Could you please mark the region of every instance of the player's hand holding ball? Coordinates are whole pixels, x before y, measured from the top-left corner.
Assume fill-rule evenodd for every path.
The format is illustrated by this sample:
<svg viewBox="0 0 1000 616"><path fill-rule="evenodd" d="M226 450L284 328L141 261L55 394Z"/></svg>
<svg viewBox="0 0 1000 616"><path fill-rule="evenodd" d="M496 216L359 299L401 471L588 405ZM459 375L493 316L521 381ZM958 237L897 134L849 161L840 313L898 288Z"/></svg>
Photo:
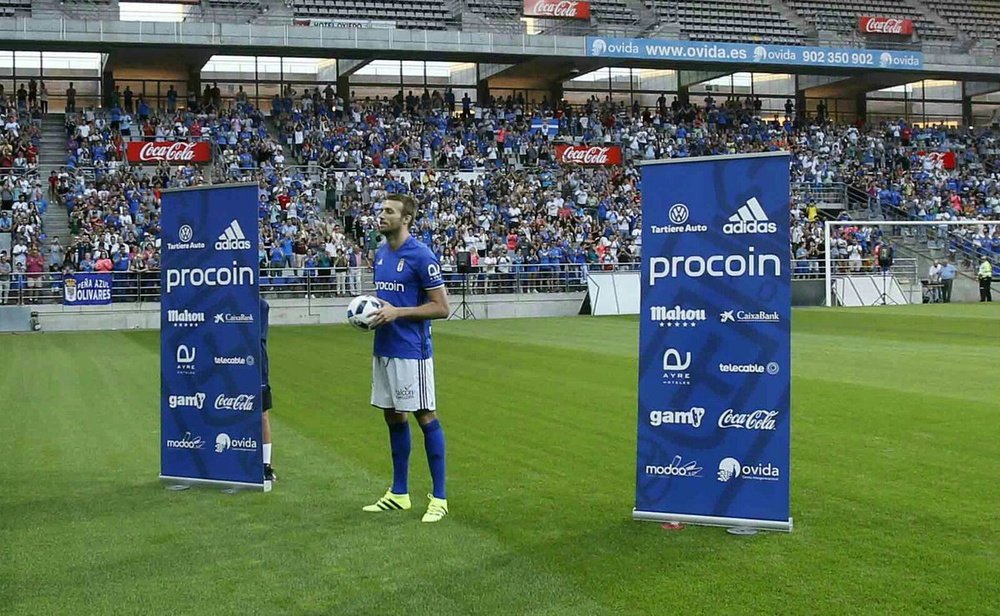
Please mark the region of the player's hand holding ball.
<svg viewBox="0 0 1000 616"><path fill-rule="evenodd" d="M390 323L398 318L400 313L400 309L382 300L379 300L381 305L382 306L373 312L370 320L371 328L376 328L382 325Z"/></svg>

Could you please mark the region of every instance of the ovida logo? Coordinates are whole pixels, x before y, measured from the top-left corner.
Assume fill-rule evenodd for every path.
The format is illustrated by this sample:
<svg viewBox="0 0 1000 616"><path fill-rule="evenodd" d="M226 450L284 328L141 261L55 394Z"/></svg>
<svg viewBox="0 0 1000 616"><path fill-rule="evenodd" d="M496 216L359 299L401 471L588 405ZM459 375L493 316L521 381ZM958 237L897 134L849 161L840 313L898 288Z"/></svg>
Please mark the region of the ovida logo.
<svg viewBox="0 0 1000 616"><path fill-rule="evenodd" d="M775 254L757 254L754 245L747 248L747 254L711 255L706 257L696 256L651 257L649 264L649 286L655 286L658 280L683 276L690 278L711 277L752 277L781 276L781 258Z"/></svg>
<svg viewBox="0 0 1000 616"><path fill-rule="evenodd" d="M767 58L767 49L762 46L757 46L754 48L752 60L755 62L761 62Z"/></svg>
<svg viewBox="0 0 1000 616"><path fill-rule="evenodd" d="M780 323L780 314L775 311L769 312L765 311L751 312L740 310L730 310L719 313L720 323Z"/></svg>
<svg viewBox="0 0 1000 616"><path fill-rule="evenodd" d="M728 457L721 460L718 467L717 480L724 483L741 478L748 480L771 481L778 481L780 478L780 469L769 463L759 463L751 465L742 465L738 459Z"/></svg>
<svg viewBox="0 0 1000 616"><path fill-rule="evenodd" d="M668 210L668 218L671 224L663 226L655 225L651 225L650 230L653 235L680 233L699 233L708 231L707 225L701 224L688 224L690 213L688 206L683 203L674 203Z"/></svg>
<svg viewBox="0 0 1000 616"><path fill-rule="evenodd" d="M627 41L623 42L607 41L603 39L594 39L591 44L591 55L599 56L606 54L627 54L631 55L638 54L640 50L638 46L631 42Z"/></svg>
<svg viewBox="0 0 1000 616"><path fill-rule="evenodd" d="M251 248L251 243L246 237L238 221L234 219L231 222L220 236L215 244L215 249L220 251L227 250L247 250Z"/></svg>
<svg viewBox="0 0 1000 616"><path fill-rule="evenodd" d="M254 319L253 315L244 313L237 314L227 313L219 313L214 315L214 324L246 324L253 323Z"/></svg>
<svg viewBox="0 0 1000 616"><path fill-rule="evenodd" d="M200 436L192 437L190 432L185 432L184 436L180 439L168 439L164 442L167 448L179 449L198 450L203 449L204 445L203 439Z"/></svg>
<svg viewBox="0 0 1000 616"><path fill-rule="evenodd" d="M229 365L250 366L254 366L256 361L252 355L244 356L214 356L214 365Z"/></svg>
<svg viewBox="0 0 1000 616"><path fill-rule="evenodd" d="M194 234L193 228L189 225L185 224L178 229L178 235L179 243L172 243L168 242L166 246L168 250L179 250L204 249L206 245L202 242L192 242Z"/></svg>
<svg viewBox="0 0 1000 616"><path fill-rule="evenodd" d="M673 385L691 385L691 376L687 371L691 362L691 356L690 352L685 352L682 357L680 352L673 348L669 348L664 351L662 362L663 376L662 374L663 383Z"/></svg>
<svg viewBox="0 0 1000 616"><path fill-rule="evenodd" d="M725 373L760 374L777 375L780 371L780 365L776 362L770 362L765 365L758 363L748 363L744 364L730 363L719 363L718 368L720 372Z"/></svg>
<svg viewBox="0 0 1000 616"><path fill-rule="evenodd" d="M258 447L257 443L252 437L234 438L225 433L219 433L216 439L215 448L215 452L219 454L229 450L236 451L257 451Z"/></svg>
<svg viewBox="0 0 1000 616"><path fill-rule="evenodd" d="M209 286L251 286L256 282L253 267L239 266L238 262L234 260L230 269L225 267L168 269L166 273L166 292L170 293L174 288L190 286L194 287Z"/></svg>
<svg viewBox="0 0 1000 616"><path fill-rule="evenodd" d="M705 309L687 309L677 305L671 308L664 306L650 306L650 317L653 322L658 322L660 327L696 327L698 322L705 321L707 317Z"/></svg>
<svg viewBox="0 0 1000 616"><path fill-rule="evenodd" d="M719 428L726 429L732 428L759 431L772 431L776 429L776 418L779 411L769 410L757 410L747 413L738 413L730 408L723 412L720 416L717 423Z"/></svg>
<svg viewBox="0 0 1000 616"><path fill-rule="evenodd" d="M647 464L645 467L646 476L667 477L700 477L702 469L696 461L692 461L684 462L680 455L675 455L670 463L664 466Z"/></svg>
<svg viewBox="0 0 1000 616"><path fill-rule="evenodd" d="M892 66L893 62L893 58L891 54L887 52L882 52L879 59L880 67L885 68Z"/></svg>
<svg viewBox="0 0 1000 616"><path fill-rule="evenodd" d="M205 312L194 312L187 310L180 310L172 309L167 311L167 321L177 327L196 327L205 322Z"/></svg>
<svg viewBox="0 0 1000 616"><path fill-rule="evenodd" d="M757 199L753 197L747 201L745 205L741 206L736 213L729 217L729 222L723 226L723 232L728 235L774 233L778 230L776 223L770 221Z"/></svg>
<svg viewBox="0 0 1000 616"><path fill-rule="evenodd" d="M202 411L206 397L206 393L198 392L192 395L169 395L167 401L168 405L170 409L187 408L193 408Z"/></svg>
<svg viewBox="0 0 1000 616"><path fill-rule="evenodd" d="M228 396L221 394L215 399L215 410L224 410L250 412L254 411L254 402L257 395L249 394L241 394L234 396Z"/></svg>
<svg viewBox="0 0 1000 616"><path fill-rule="evenodd" d="M659 427L665 425L687 425L695 428L699 428L706 411L701 407L692 407L689 411L654 410L649 413L650 426L654 427Z"/></svg>

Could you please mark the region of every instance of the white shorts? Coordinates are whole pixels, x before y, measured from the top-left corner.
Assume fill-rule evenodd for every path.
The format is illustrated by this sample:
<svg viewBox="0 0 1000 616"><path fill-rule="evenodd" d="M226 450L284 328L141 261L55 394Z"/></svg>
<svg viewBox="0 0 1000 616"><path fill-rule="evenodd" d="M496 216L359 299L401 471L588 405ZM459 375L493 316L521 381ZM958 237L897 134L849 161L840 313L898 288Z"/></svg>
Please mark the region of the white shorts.
<svg viewBox="0 0 1000 616"><path fill-rule="evenodd" d="M422 360L414 359L390 358L374 356L373 361L373 371L371 405L383 409L392 409L402 412L413 412L423 410L436 410L433 358Z"/></svg>

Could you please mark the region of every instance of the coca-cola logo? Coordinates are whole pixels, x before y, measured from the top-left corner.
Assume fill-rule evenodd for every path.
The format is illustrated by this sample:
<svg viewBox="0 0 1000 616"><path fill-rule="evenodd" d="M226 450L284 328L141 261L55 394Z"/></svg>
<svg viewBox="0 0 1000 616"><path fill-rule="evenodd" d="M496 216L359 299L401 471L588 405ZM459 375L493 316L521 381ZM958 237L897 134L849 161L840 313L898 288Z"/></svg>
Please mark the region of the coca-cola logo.
<svg viewBox="0 0 1000 616"><path fill-rule="evenodd" d="M234 396L226 396L220 393L215 402L215 409L220 410L245 411L249 412L254 410L254 405L255 395L242 394Z"/></svg>
<svg viewBox="0 0 1000 616"><path fill-rule="evenodd" d="M875 17L864 16L860 18L860 29L863 33L870 34L910 35L913 31L913 25L912 20L903 18Z"/></svg>
<svg viewBox="0 0 1000 616"><path fill-rule="evenodd" d="M176 164L201 163L210 161L210 151L207 142L133 142L128 144L128 162L137 163L164 162Z"/></svg>
<svg viewBox="0 0 1000 616"><path fill-rule="evenodd" d="M590 15L590 3L577 0L525 0L524 7L524 12L525 16L559 18L589 19Z"/></svg>
<svg viewBox="0 0 1000 616"><path fill-rule="evenodd" d="M619 146L561 146L557 151L557 158L560 163L569 164L604 166L621 164L621 152Z"/></svg>
<svg viewBox="0 0 1000 616"><path fill-rule="evenodd" d="M718 419L718 427L723 429L728 428L733 428L749 430L772 431L776 429L776 418L779 411L765 410L757 410L746 413L741 413L737 412L732 409L726 409Z"/></svg>

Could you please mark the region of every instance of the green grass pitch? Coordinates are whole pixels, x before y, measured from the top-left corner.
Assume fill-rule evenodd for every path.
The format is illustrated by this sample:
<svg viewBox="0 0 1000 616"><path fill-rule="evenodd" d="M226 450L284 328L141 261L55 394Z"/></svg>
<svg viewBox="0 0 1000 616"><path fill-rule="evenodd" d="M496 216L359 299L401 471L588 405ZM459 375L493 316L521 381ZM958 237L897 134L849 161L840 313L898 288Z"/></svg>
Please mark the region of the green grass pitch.
<svg viewBox="0 0 1000 616"><path fill-rule="evenodd" d="M718 529L690 527L678 533L630 520L634 489L637 319L581 318L436 323L437 398L448 442L450 516L437 526L419 523L430 485L419 430L415 429L411 479L414 509L403 514L365 515L359 510L389 484L388 438L379 413L366 405L370 389L370 338L346 327L277 327L272 332L274 463L281 478L272 494L225 495L211 488L170 493L159 484L158 334L154 332L0 335L0 614L444 614L808 615L825 614L1000 614L1000 488L1000 312L992 305L955 305L853 310L796 310L793 322L792 533L734 537Z"/></svg>

